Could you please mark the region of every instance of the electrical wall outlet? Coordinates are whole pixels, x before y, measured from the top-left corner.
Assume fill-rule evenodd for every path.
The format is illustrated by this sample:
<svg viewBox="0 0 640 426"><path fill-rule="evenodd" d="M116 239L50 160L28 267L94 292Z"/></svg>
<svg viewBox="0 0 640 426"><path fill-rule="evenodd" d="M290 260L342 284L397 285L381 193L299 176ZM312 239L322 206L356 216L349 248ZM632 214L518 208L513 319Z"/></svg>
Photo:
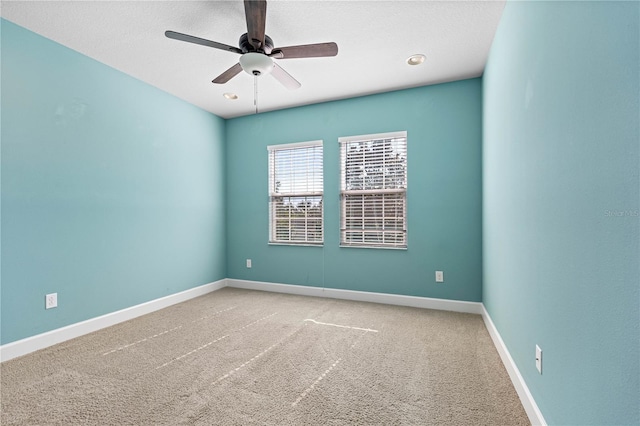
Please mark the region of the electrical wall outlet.
<svg viewBox="0 0 640 426"><path fill-rule="evenodd" d="M53 293L51 294L47 294L45 297L45 309L57 308L57 293Z"/></svg>
<svg viewBox="0 0 640 426"><path fill-rule="evenodd" d="M444 282L444 280L443 271L435 271L435 281L438 282Z"/></svg>
<svg viewBox="0 0 640 426"><path fill-rule="evenodd" d="M541 348L537 345L536 346L536 353L535 357L536 361L536 369L540 372L538 373L542 374L542 352Z"/></svg>
<svg viewBox="0 0 640 426"><path fill-rule="evenodd" d="M252 268L252 260L250 259L246 259L246 268Z"/></svg>

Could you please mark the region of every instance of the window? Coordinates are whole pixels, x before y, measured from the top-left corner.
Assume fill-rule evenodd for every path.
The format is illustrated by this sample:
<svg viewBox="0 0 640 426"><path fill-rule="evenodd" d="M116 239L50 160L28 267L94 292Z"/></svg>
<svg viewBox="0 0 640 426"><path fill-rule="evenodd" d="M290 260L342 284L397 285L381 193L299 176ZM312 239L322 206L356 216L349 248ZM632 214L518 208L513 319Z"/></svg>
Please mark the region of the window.
<svg viewBox="0 0 640 426"><path fill-rule="evenodd" d="M323 241L323 150L322 141L268 146L269 166L269 188L270 222L269 242L279 244L321 245Z"/></svg>
<svg viewBox="0 0 640 426"><path fill-rule="evenodd" d="M407 248L406 209L407 167L407 132L395 132L383 134L340 138L341 166L341 246Z"/></svg>

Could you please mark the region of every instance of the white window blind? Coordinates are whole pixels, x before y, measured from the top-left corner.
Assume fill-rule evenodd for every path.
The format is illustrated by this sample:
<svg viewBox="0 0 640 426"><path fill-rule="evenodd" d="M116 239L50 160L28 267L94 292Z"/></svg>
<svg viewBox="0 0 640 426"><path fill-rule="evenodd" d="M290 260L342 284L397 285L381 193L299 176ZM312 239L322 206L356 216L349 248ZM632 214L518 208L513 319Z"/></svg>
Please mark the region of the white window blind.
<svg viewBox="0 0 640 426"><path fill-rule="evenodd" d="M270 221L269 243L287 244L321 245L323 241L323 150L322 141L314 141L292 144L268 146L269 168L269 190Z"/></svg>
<svg viewBox="0 0 640 426"><path fill-rule="evenodd" d="M341 166L341 246L407 248L406 206L407 174L407 132L395 132L391 133L340 138Z"/></svg>

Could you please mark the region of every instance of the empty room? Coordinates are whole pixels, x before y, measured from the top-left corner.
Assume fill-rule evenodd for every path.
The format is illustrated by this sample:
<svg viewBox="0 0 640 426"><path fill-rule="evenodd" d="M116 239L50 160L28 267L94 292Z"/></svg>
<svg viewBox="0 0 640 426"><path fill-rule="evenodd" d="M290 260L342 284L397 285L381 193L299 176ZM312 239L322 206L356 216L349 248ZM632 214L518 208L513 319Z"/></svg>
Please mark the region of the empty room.
<svg viewBox="0 0 640 426"><path fill-rule="evenodd" d="M1 425L343 425L640 425L640 1L9 1L1 1L0 421Z"/></svg>

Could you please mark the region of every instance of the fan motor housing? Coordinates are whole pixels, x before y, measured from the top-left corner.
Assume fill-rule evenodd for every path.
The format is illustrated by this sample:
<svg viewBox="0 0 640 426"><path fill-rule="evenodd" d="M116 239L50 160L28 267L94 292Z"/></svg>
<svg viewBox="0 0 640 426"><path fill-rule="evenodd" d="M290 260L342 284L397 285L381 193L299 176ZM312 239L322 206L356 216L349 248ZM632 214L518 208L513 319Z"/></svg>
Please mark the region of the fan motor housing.
<svg viewBox="0 0 640 426"><path fill-rule="evenodd" d="M247 33L244 33L239 40L239 48L245 53L252 52L256 52L256 50L253 46L249 41ZM272 52L274 46L273 41L269 36L265 35L265 42L261 49L258 49L257 52L264 53L268 55Z"/></svg>

